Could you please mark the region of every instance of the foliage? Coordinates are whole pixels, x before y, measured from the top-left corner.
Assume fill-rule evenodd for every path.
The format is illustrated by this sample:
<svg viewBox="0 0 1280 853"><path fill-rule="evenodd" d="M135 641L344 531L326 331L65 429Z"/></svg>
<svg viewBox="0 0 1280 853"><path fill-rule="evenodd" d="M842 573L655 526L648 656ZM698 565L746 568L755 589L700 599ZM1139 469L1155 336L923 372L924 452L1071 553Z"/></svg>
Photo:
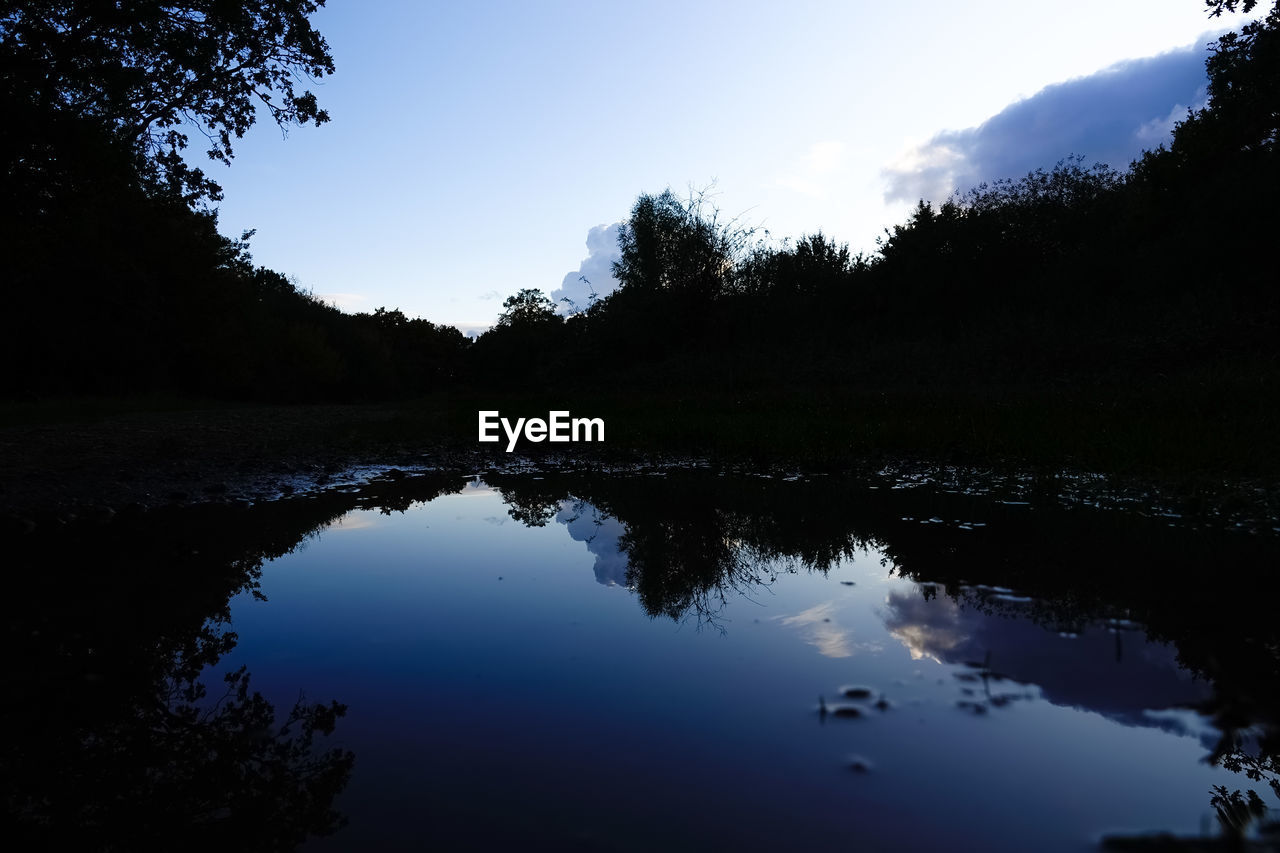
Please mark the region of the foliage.
<svg viewBox="0 0 1280 853"><path fill-rule="evenodd" d="M1227 786L1215 785L1211 789L1214 793L1209 802L1214 807L1219 823L1225 835L1238 839L1243 839L1250 825L1266 816L1267 808L1255 791L1249 789L1245 795L1239 790L1228 791Z"/></svg>
<svg viewBox="0 0 1280 853"><path fill-rule="evenodd" d="M542 292L527 288L506 299L498 323L471 345L459 332L388 309L345 315L277 272L254 266L246 241L221 238L214 213L197 208L212 186L177 163L183 119L202 127L216 159L230 160L232 141L252 122L255 97L281 126L325 121L311 94L294 89L293 72L318 77L333 71L327 46L307 20L320 2L261 0L246 4L76 4L27 0L0 11L0 95L14 120L0 125L0 229L23 250L5 259L10 312L0 319L0 357L32 366L3 379L7 394L172 391L277 400L391 397L469 384L477 389L603 387L690 399L711 388L730 396L760 388L907 397L1032 388L1095 401L1149 388L1256 387L1270 395L1280 361L1280 294L1269 281L1280 169L1275 143L1280 121L1280 6L1217 42L1207 63L1211 102L1179 123L1169 144L1146 154L1126 172L1070 155L1055 166L960 191L940 204L922 202L865 257L820 232L781 242L717 211L707 190L639 195L618 238L617 290L565 320ZM1210 13L1254 9L1255 0L1208 0ZM79 39L92 42L82 61L70 61Z"/></svg>
<svg viewBox="0 0 1280 853"><path fill-rule="evenodd" d="M0 321L0 356L29 368L7 373L0 390L10 395L172 392L285 401L418 394L454 381L467 342L458 331L381 309L373 315L345 315L277 272L254 265L248 250L250 233L235 241L218 234L216 213L199 202L219 198L217 186L180 158L191 126L208 138L210 157L229 163L233 142L252 125L260 109L282 127L328 121L312 93L300 90L299 79L333 73L328 47L308 18L324 4L315 0L256 0L246 3L172 2L80 3L23 1L0 9L0 105L8 119L0 125L0 228L22 251L8 254L3 263L10 309Z"/></svg>
<svg viewBox="0 0 1280 853"><path fill-rule="evenodd" d="M1275 142L1280 120L1280 9L1279 3L1265 17L1219 39L1209 59L1210 104L1177 125L1171 144L1148 153L1127 172L1071 155L1053 167L959 191L939 205L921 201L905 222L887 230L874 257L854 256L821 233L771 246L708 206L705 193L682 200L670 191L640 195L619 237L618 290L573 321L562 359L575 365L570 382L624 381L637 388L826 388L833 384L897 392L905 389L1147 387L1151 382L1202 383L1207 374L1268 383L1280 358L1280 295L1269 281L1266 251L1278 225L1273 200L1280 178ZM1210 0L1212 12L1255 9L1251 0Z"/></svg>
<svg viewBox="0 0 1280 853"><path fill-rule="evenodd" d="M1249 14L1256 6L1259 0L1205 0L1205 5L1210 11L1211 17L1219 17L1224 11L1231 12L1237 11L1237 7L1242 13Z"/></svg>
<svg viewBox="0 0 1280 853"><path fill-rule="evenodd" d="M246 593L261 599L259 585L263 563L295 548L309 533L347 511L329 506L266 507L258 525L236 523L220 509L147 518L140 513L90 527L70 525L53 533L37 533L12 548L11 592L29 604L11 625L17 662L9 671L12 700L0 707L4 725L25 734L0 746L0 794L8 807L8 833L21 849L130 850L292 850L310 836L331 834L346 822L333 803L350 777L355 756L343 748L324 745L347 710L340 702L310 702L302 696L281 710L250 687L250 676L242 666L216 678L219 665L238 643L229 626L231 598ZM224 688L210 696L205 683L220 680Z"/></svg>
<svg viewBox="0 0 1280 853"><path fill-rule="evenodd" d="M469 361L483 385L501 387L513 385L541 384L552 379L566 346L566 321L556 313L554 303L539 290L527 287L504 301L504 310L497 323L477 340Z"/></svg>
<svg viewBox="0 0 1280 853"><path fill-rule="evenodd" d="M498 326L517 327L557 322L560 318L556 313L554 303L540 289L526 288L507 298L503 304L504 310L498 320Z"/></svg>
<svg viewBox="0 0 1280 853"><path fill-rule="evenodd" d="M1186 173L1185 178L1201 180L1206 172L1217 172L1220 180L1236 169L1273 169L1280 123L1280 2L1263 17L1246 23L1239 32L1227 32L1212 45L1207 64L1209 102L1204 108L1192 112L1176 126L1172 143L1145 154L1137 166L1144 179L1160 182L1178 181L1168 171L1174 168ZM1238 5L1234 0L1209 0L1214 16L1238 8L1249 13L1256 4L1248 0Z"/></svg>
<svg viewBox="0 0 1280 853"><path fill-rule="evenodd" d="M320 78L335 71L327 43L308 20L325 0L253 0L241 3L145 0L123 4L24 0L6 4L0 15L0 93L7 117L20 116L29 136L5 152L8 166L39 173L59 166L60 128L75 122L91 125L137 156L140 170L152 181L191 200L220 197L217 185L183 162L180 152L189 144L184 125L195 125L209 142L208 157L225 162L232 158L232 139L241 137L262 109L280 126L323 123L329 118L310 91L297 91L297 77Z"/></svg>
<svg viewBox="0 0 1280 853"><path fill-rule="evenodd" d="M639 197L618 237L619 259L613 264L613 273L623 289L685 295L703 303L728 291L735 264L750 247L755 231L734 220L722 223L719 211L710 204L707 190L691 192L685 201L681 201L669 189L656 196L644 194Z"/></svg>
<svg viewBox="0 0 1280 853"><path fill-rule="evenodd" d="M793 244L786 240L780 248L758 246L740 263L735 276L735 289L740 293L787 298L830 291L848 286L855 274L864 270L867 263L863 256L851 257L848 245L836 243L820 232L803 236Z"/></svg>
<svg viewBox="0 0 1280 853"><path fill-rule="evenodd" d="M1212 122L1220 126L1221 143L1229 152L1262 149L1274 151L1280 126L1280 2L1264 18L1246 23L1239 32L1229 32L1218 39L1206 64L1209 80L1208 90L1210 105L1199 112L1192 120Z"/></svg>

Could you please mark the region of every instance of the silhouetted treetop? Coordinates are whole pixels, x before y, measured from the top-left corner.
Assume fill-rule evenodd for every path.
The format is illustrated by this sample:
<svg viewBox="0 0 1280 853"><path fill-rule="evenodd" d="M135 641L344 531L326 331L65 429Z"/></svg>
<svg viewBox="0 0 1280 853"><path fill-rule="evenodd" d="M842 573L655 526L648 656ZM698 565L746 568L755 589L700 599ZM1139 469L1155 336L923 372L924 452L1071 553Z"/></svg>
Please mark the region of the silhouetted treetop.
<svg viewBox="0 0 1280 853"><path fill-rule="evenodd" d="M1264 18L1246 23L1239 32L1226 33L1217 41L1207 62L1209 106L1195 115L1196 120L1212 125L1217 144L1234 151L1274 147L1280 127L1280 1ZM1189 137L1193 130L1181 131Z"/></svg>
<svg viewBox="0 0 1280 853"><path fill-rule="evenodd" d="M613 265L613 274L623 288L635 291L680 293L710 299L727 290L735 264L751 249L754 231L735 220L722 222L718 211L709 203L706 192L691 193L687 200L681 201L669 189L658 195L641 194L618 236L619 258Z"/></svg>
<svg viewBox="0 0 1280 853"><path fill-rule="evenodd" d="M179 186L193 197L218 197L217 185L183 163L179 155L189 138L180 128L185 123L196 125L209 141L208 156L226 163L232 158L232 139L240 137L255 121L259 104L281 126L324 123L329 118L310 91L296 91L298 77L320 78L335 71L329 47L308 19L325 0L249 0L245 2L137 0L129 3L45 2L18 0L0 10L0 72L7 109L21 109L28 124L58 114L97 122L118 140L134 147L156 179Z"/></svg>
<svg viewBox="0 0 1280 853"><path fill-rule="evenodd" d="M507 298L503 304L504 310L497 321L499 326L525 326L557 321L561 318L555 313L555 305L544 293L534 288L526 288Z"/></svg>
<svg viewBox="0 0 1280 853"><path fill-rule="evenodd" d="M1257 0L1206 0L1206 6L1210 11L1211 17L1219 17L1224 11L1233 12L1240 11L1247 14L1253 10L1257 4Z"/></svg>
<svg viewBox="0 0 1280 853"><path fill-rule="evenodd" d="M861 255L851 256L848 245L837 243L820 231L814 234L802 236L798 241L785 240L780 248L757 246L736 271L734 285L737 292L745 294L767 294L775 296L810 294L845 286L850 282L855 270L863 271L868 261Z"/></svg>

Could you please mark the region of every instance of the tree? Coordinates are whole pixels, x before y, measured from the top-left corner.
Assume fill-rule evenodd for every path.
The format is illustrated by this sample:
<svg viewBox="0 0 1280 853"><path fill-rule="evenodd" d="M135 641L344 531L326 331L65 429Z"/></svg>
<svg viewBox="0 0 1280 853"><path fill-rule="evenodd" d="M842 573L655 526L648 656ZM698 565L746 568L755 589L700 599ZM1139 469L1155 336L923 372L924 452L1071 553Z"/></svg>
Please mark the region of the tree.
<svg viewBox="0 0 1280 853"><path fill-rule="evenodd" d="M1275 307L1268 260L1256 253L1271 242L1276 228L1275 188L1280 180L1280 29L1280 2L1275 2L1266 14L1221 37L1212 45L1206 63L1209 103L1176 125L1170 142L1146 153L1134 164L1129 182L1134 186L1139 209L1134 219L1146 224L1172 247L1213 235L1215 263L1206 265L1201 277L1235 288L1247 283L1255 285L1249 299L1262 297ZM1267 5L1251 0L1210 0L1206 4L1212 16L1226 12L1250 12ZM1262 307L1255 303L1250 310L1257 315Z"/></svg>
<svg viewBox="0 0 1280 853"><path fill-rule="evenodd" d="M755 230L740 225L736 219L722 224L718 211L708 204L706 191L693 193L683 202L668 189L659 195L644 194L639 197L618 236L619 258L613 265L613 273L622 288L637 291L677 293L703 300L713 299L727 290L737 263L745 257Z"/></svg>
<svg viewBox="0 0 1280 853"><path fill-rule="evenodd" d="M1219 17L1224 11L1233 12L1237 11L1237 7L1242 12L1246 14L1250 12L1256 7L1258 0L1205 0L1206 7L1210 9L1210 17Z"/></svg>
<svg viewBox="0 0 1280 853"><path fill-rule="evenodd" d="M1195 117L1200 121L1214 124L1223 144L1233 150L1274 149L1280 129L1280 1L1264 17L1245 24L1240 31L1225 34L1217 41L1207 62L1209 106ZM1236 0L1211 0L1212 16L1218 16L1224 8L1235 12ZM1255 5L1254 0L1243 0L1242 11L1251 12Z"/></svg>
<svg viewBox="0 0 1280 853"><path fill-rule="evenodd" d="M861 269L865 264L864 258L851 256L847 244L837 244L820 231L814 234L804 235L796 242L784 240L781 247L759 247L739 265L735 279L735 286L738 292L746 294L792 297L832 291L848 284L855 269Z"/></svg>
<svg viewBox="0 0 1280 853"><path fill-rule="evenodd" d="M1274 156L1280 131L1280 0L1263 17L1246 23L1239 31L1224 34L1212 46L1206 63L1208 104L1175 126L1172 143L1147 153L1134 165L1138 177L1147 181L1161 181L1160 172L1170 169L1190 169L1195 172L1216 172L1223 168L1237 167L1241 173L1253 173L1244 183L1256 187L1266 185L1257 171L1264 162ZM1225 12L1250 12L1258 5L1256 0L1205 0L1213 18Z"/></svg>
<svg viewBox="0 0 1280 853"><path fill-rule="evenodd" d="M208 157L229 164L233 141L253 125L260 107L280 126L325 123L329 118L310 91L297 92L297 77L320 78L335 71L328 45L308 20L325 0L178 0L134 0L128 3L92 3L49 0L17 0L0 11L0 104L15 130L4 132L4 175L11 181L25 173L57 169L67 125L89 125L105 139L130 151L149 183L179 192L188 202L221 197L217 184L183 162L180 153L189 142L183 125L194 125L209 141Z"/></svg>
<svg viewBox="0 0 1280 853"><path fill-rule="evenodd" d="M526 288L503 301L505 311L499 316L498 325L506 327L521 327L534 326L550 323L561 322L561 318L556 314L554 303L538 289Z"/></svg>

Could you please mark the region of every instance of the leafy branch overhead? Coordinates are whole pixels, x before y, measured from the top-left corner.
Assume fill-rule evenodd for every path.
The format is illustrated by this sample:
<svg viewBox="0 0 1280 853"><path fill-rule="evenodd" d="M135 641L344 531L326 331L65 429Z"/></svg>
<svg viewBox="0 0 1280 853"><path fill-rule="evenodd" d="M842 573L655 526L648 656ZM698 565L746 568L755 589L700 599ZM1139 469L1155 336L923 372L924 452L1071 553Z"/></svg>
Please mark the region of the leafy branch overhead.
<svg viewBox="0 0 1280 853"><path fill-rule="evenodd" d="M208 139L208 157L229 164L234 143L253 125L261 109L284 130L293 125L322 124L330 118L303 83L335 72L328 45L308 19L325 0L186 0L182 3L147 0L125 4L22 0L0 10L0 73L6 105L36 124L62 119L89 120L141 157L152 177L216 199L219 188L182 162L178 153L188 146L187 126L195 127Z"/></svg>
<svg viewBox="0 0 1280 853"><path fill-rule="evenodd" d="M1257 0L1205 0L1205 5L1210 11L1210 17L1219 17L1224 11L1233 12L1240 11L1247 14L1253 10L1257 4Z"/></svg>

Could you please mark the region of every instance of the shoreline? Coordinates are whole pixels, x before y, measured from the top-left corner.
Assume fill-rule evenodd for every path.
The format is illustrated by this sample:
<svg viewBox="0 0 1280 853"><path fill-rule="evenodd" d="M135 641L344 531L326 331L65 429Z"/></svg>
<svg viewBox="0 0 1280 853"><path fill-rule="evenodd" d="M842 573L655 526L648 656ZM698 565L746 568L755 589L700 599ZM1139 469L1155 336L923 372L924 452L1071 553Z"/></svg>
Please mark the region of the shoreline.
<svg viewBox="0 0 1280 853"><path fill-rule="evenodd" d="M998 490L1014 496L1030 488L1070 503L1141 507L1202 523L1270 533L1280 532L1280 480L1200 469L1175 478L1156 472L1101 472L1082 465L948 452L908 454L872 447L869 452L825 455L822 440L796 453L767 452L736 435L723 452L707 453L703 442L672 442L666 425L640 424L631 436L602 445L521 446L521 452L507 453L479 443L465 432L474 400L452 406L441 400L388 404L241 405L172 401L159 406L117 401L79 401L81 409L54 404L11 406L0 430L0 516L9 528L27 529L36 519L66 521L82 516L107 517L121 510L204 503L256 503L335 487L359 485L379 476L411 476L415 471L502 472L587 469L625 471L695 466L786 475L801 472L927 481L944 488ZM526 400L507 403L511 409L534 407ZM712 411L702 427L725 413Z"/></svg>

